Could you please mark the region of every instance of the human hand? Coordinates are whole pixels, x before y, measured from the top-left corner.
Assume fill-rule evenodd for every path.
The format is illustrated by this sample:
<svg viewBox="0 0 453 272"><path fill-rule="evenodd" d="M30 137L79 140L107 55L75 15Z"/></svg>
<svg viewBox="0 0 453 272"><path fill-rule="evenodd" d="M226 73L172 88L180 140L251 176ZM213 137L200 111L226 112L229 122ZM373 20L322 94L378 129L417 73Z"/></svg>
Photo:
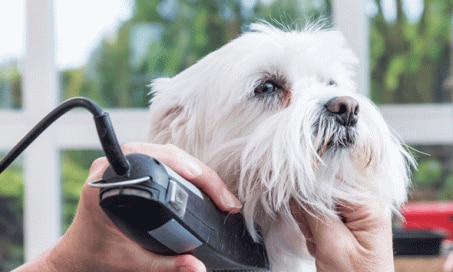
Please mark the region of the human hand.
<svg viewBox="0 0 453 272"><path fill-rule="evenodd" d="M293 214L300 225L301 230L307 238L307 246L310 253L316 260L317 272L336 271L336 272L345 271L359 271L363 272L370 271L378 271L389 272L394 271L392 235L391 216L391 212L390 207L379 203L377 200L370 200L360 205L346 204L337 208L341 218L327 218L321 219L317 216L307 212L297 205L292 205Z"/></svg>
<svg viewBox="0 0 453 272"><path fill-rule="evenodd" d="M105 158L101 158L93 162L86 182L83 187L78 209L73 222L67 231L55 246L34 262L19 269L17 271L148 271L206 271L204 264L192 255L164 256L158 255L148 251L127 237L112 223L99 206L99 190L89 187L88 182L100 179L109 165ZM153 157L162 162L205 192L216 204L222 210L232 212L238 212L241 207L239 200L229 191L224 183L213 170L180 149L171 145L161 145L137 143L133 143L122 146L124 154L137 153L142 153ZM34 267L39 269L32 270L33 265L39 265Z"/></svg>

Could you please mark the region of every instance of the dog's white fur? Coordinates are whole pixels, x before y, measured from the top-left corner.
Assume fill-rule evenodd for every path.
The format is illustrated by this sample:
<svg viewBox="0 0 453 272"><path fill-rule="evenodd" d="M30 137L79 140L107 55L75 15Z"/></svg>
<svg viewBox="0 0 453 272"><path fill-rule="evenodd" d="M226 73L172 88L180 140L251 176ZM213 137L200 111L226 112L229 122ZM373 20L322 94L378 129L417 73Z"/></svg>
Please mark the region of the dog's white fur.
<svg viewBox="0 0 453 272"><path fill-rule="evenodd" d="M172 78L160 78L152 82L152 93L150 141L157 143L172 143L198 158L216 171L243 203L243 213L249 230L255 238L260 239L253 225L258 224L262 230L274 271L314 271L314 263L307 253L304 238L290 210L290 199L321 216L336 216L335 207L340 202L359 203L372 195L396 209L406 200L406 191L410 178L409 166L413 160L387 126L377 109L367 98L357 93L353 70L357 62L341 33L326 29L314 24L300 31L281 30L265 23L251 25L251 30L203 58L199 62ZM358 122L349 132L326 116L326 104L329 99L341 96L353 97L360 106ZM278 88L265 93L260 92L265 82L277 83ZM341 146L345 137L354 137L354 144L350 146Z"/></svg>

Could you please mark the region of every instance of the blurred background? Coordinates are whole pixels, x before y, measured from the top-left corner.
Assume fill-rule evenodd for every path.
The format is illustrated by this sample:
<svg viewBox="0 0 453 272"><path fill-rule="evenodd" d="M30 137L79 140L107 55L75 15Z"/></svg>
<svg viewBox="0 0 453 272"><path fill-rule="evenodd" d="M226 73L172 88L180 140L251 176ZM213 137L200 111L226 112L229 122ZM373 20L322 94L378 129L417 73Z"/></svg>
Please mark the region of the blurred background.
<svg viewBox="0 0 453 272"><path fill-rule="evenodd" d="M52 96L50 109L59 102L74 96L84 96L92 99L113 112L112 116L123 122L146 122L146 110L150 98L148 85L153 78L174 75L246 30L249 23L260 19L275 20L291 25L302 26L307 19L323 18L333 26L333 2L328 0L250 0L246 1L196 0L121 0L36 1L47 3L49 36L42 36L52 45L50 64L43 64L43 70L50 65L56 72L52 91L29 86L33 94L25 94L24 90L32 79L25 79L27 69L40 71L41 67L30 67L25 56L35 57L36 52L27 51L27 43L32 39L41 39L26 32L40 27L27 22L29 17L44 15L29 6L35 1L16 0L0 0L0 154L4 155L47 110L34 112L29 109L31 104L38 104L42 96ZM410 201L431 200L453 200L453 158L452 139L453 113L451 102L453 87L453 63L451 53L452 46L453 2L449 0L363 0L361 9L366 17L368 70L369 81L366 92L382 110L384 115L396 131L404 130L401 136L413 148L419 163L419 170L413 173L413 188L410 194ZM58 183L55 187L59 195L57 207L58 212L56 236L64 232L74 216L80 192L91 162L101 155L95 138L88 143L71 144L67 142L94 135L85 136L77 128L82 125L69 118L66 125L53 133L59 143L55 150L58 162ZM21 157L0 178L0 271L8 271L24 261L26 255L24 247L25 210L26 188L25 158ZM29 194L45 198L49 187L35 183L33 191ZM145 140L146 127L138 138L126 134L125 139ZM87 118L81 113L76 113L72 119ZM51 163L49 168L38 166L44 172L53 171ZM420 131L426 132L434 137L422 137ZM419 116L425 121L417 124Z"/></svg>

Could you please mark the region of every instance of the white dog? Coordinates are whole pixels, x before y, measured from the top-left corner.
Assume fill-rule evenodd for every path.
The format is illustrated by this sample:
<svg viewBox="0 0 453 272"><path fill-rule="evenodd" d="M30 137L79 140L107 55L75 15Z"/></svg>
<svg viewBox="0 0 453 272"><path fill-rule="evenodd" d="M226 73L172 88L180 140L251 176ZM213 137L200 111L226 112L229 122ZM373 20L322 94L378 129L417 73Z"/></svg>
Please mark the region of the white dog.
<svg viewBox="0 0 453 272"><path fill-rule="evenodd" d="M202 59L197 63L174 77L157 79L152 83L151 128L150 140L155 143L172 143L198 158L216 171L243 203L243 214L252 237L259 238L254 226L258 224L262 229L273 271L315 271L314 263L307 252L305 240L290 210L290 200L323 216L337 216L335 208L339 202L361 202L371 193L396 209L406 200L406 191L410 178L409 169L412 159L389 129L375 106L365 97L356 93L353 69L357 61L339 32L312 25L301 31L280 30L265 23L251 25L251 30Z"/></svg>

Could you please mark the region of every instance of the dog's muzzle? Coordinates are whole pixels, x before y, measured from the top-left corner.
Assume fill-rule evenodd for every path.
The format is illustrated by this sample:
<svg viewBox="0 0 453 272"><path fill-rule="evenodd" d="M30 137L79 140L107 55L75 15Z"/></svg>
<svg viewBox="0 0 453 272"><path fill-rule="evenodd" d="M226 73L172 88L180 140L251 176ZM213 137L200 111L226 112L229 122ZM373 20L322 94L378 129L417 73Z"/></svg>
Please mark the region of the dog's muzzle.
<svg viewBox="0 0 453 272"><path fill-rule="evenodd" d="M335 150L338 148L347 148L351 147L355 144L357 136L356 126L358 121L359 113L359 104L357 100L352 97L346 96L337 96L329 99L323 106L324 106L320 113L319 119L314 125L314 135L317 140L318 151L321 155L328 150Z"/></svg>

